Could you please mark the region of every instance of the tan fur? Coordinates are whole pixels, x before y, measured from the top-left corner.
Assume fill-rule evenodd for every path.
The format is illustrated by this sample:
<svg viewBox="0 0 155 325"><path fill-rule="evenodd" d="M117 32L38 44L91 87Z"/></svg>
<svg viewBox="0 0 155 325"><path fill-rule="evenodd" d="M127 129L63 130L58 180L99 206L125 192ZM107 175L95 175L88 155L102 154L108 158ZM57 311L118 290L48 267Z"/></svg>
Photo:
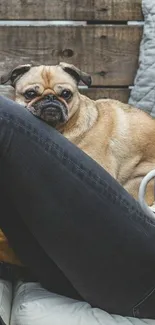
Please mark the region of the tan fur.
<svg viewBox="0 0 155 325"><path fill-rule="evenodd" d="M10 264L19 265L21 266L22 265L20 261L17 257L12 249L9 244L7 239L4 235L2 231L0 229L0 261L6 262Z"/></svg>
<svg viewBox="0 0 155 325"><path fill-rule="evenodd" d="M145 113L140 110L138 110L114 100L100 100L93 103L94 104L91 110L91 120L88 121L86 112L87 106L92 107L92 101L82 96L81 97L81 103L79 113L72 129L68 129L69 121L65 126L63 130L63 134L102 166L135 198L138 199L138 192L140 183L144 176L151 170L155 168L155 121ZM154 200L152 184L148 186L147 197L148 204L152 204ZM82 123L79 122L83 120L86 122ZM96 119L94 120L94 115L96 115ZM88 128L83 124L85 123L88 127ZM92 119L93 121L91 126Z"/></svg>
<svg viewBox="0 0 155 325"><path fill-rule="evenodd" d="M63 70L61 66L42 66L38 67L33 67L18 80L16 86L16 101L22 104L28 104L23 95L22 95L25 90L31 87L38 87L41 98L47 93L53 92L59 96L61 89L69 88L74 94L73 98L68 104L68 112L69 120L63 125L56 127L63 135L80 148L109 172L133 197L137 199L138 195L139 186L142 179L149 171L155 168L155 121L149 115L138 109L133 108L128 105L114 100L106 99L94 101L80 94L79 94L76 83L70 75ZM147 197L147 201L151 206L154 200L153 191L153 184L148 186Z"/></svg>

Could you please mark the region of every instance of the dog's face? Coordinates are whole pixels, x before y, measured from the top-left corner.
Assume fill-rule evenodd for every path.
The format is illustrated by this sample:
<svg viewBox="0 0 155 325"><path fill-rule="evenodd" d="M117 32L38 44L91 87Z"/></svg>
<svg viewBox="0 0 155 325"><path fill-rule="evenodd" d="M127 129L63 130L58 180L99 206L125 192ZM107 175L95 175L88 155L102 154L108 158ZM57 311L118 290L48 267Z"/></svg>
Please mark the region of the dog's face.
<svg viewBox="0 0 155 325"><path fill-rule="evenodd" d="M3 84L9 81L15 88L15 101L24 106L31 112L38 117L42 119L51 125L55 127L67 122L76 111L79 107L80 103L80 95L78 91L78 83L82 80L85 84L90 85L91 83L91 77L85 73L73 66L65 63L60 63L59 65L53 66L35 66L27 65L19 66L13 70L7 75L2 77L1 82Z"/></svg>

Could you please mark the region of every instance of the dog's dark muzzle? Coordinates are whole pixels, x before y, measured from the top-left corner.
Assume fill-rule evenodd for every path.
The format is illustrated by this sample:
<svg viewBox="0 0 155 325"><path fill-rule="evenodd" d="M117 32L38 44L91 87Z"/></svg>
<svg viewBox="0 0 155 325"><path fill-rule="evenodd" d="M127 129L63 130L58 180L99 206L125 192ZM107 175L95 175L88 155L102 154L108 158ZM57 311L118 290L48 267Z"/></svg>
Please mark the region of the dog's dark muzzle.
<svg viewBox="0 0 155 325"><path fill-rule="evenodd" d="M58 100L57 97L52 94L48 94L50 95L47 95L42 99L33 104L33 105L32 109L31 107L29 108L32 113L53 126L55 126L60 123L64 123L67 121L68 115L67 108L64 103Z"/></svg>

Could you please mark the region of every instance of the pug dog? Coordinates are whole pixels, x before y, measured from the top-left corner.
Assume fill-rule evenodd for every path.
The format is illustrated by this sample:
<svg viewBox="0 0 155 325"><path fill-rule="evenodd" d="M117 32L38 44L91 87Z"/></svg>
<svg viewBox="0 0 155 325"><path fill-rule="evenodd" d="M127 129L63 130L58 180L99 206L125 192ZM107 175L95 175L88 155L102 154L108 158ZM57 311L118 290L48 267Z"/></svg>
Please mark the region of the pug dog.
<svg viewBox="0 0 155 325"><path fill-rule="evenodd" d="M51 66L42 65L38 66L33 66L29 64L18 66L9 73L1 78L1 83L5 85L8 81L15 89L15 101L24 106L33 114L55 128L104 168L109 173L136 199L138 199L138 193L140 184L145 175L150 171L155 168L155 120L149 115L141 110L135 108L112 99L107 99L93 100L79 93L78 84L82 81L86 86L91 86L91 76L72 65L65 63L60 63L59 65ZM154 183L152 180L147 187L146 196L146 200L149 205L153 205L154 199Z"/></svg>

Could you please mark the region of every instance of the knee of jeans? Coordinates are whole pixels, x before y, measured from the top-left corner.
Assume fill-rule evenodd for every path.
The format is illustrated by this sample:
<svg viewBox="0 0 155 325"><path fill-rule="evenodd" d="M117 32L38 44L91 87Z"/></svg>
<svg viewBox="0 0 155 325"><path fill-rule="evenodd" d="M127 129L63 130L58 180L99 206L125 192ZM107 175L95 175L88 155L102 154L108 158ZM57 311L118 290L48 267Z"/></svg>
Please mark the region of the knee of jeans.
<svg viewBox="0 0 155 325"><path fill-rule="evenodd" d="M1 129L0 138L0 142L1 142L4 135L4 131L6 133L7 131L7 134L14 130L16 130L17 125L19 125L20 124L25 126L25 124L28 125L29 123L33 123L33 122L36 118L23 106L9 99L2 96L0 96L0 131Z"/></svg>
<svg viewBox="0 0 155 325"><path fill-rule="evenodd" d="M24 118L31 113L23 106L20 105L12 100L9 99L2 96L0 96L0 116L1 122L5 120L6 121L10 120L9 119L13 120L20 119L26 119Z"/></svg>
<svg viewBox="0 0 155 325"><path fill-rule="evenodd" d="M3 157L5 154L12 138L14 131L21 120L24 121L25 119L25 114L28 114L27 110L23 107L19 105L15 102L8 99L2 96L0 96L0 144L0 157Z"/></svg>

